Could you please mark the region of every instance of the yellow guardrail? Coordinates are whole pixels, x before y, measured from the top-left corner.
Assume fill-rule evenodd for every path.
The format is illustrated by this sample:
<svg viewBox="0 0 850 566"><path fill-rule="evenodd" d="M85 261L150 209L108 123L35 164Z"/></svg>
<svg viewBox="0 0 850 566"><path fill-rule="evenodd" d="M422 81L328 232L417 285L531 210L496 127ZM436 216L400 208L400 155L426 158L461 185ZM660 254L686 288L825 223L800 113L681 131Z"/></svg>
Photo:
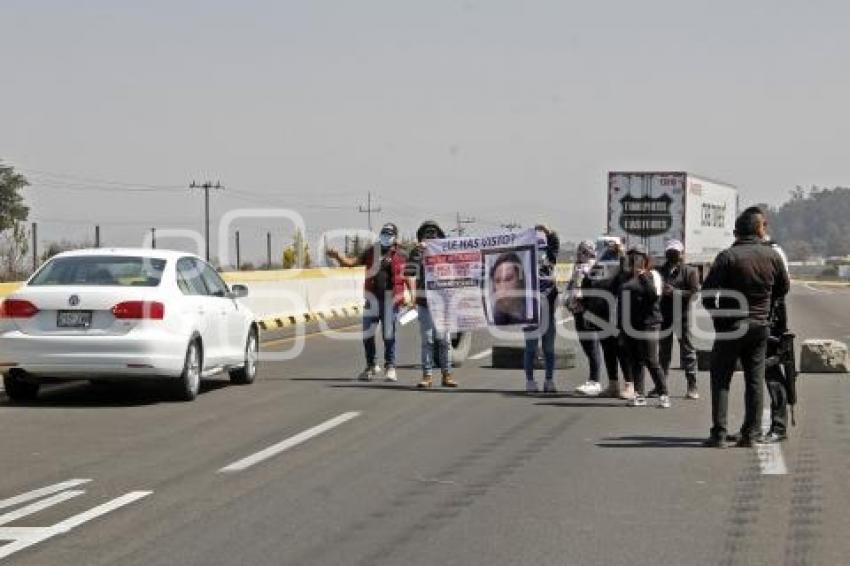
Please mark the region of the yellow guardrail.
<svg viewBox="0 0 850 566"><path fill-rule="evenodd" d="M12 293L18 289L22 284L22 282L7 282L3 283L0 283L0 297L6 296Z"/></svg>

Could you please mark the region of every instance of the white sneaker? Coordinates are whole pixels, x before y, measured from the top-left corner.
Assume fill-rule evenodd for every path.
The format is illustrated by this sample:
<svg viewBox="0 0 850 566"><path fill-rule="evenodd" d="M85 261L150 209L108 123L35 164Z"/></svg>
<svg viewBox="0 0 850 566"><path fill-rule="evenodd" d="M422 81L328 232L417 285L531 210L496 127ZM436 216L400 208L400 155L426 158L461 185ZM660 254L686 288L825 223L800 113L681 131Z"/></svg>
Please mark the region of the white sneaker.
<svg viewBox="0 0 850 566"><path fill-rule="evenodd" d="M600 383L592 381L588 381L583 384L577 387L576 390L577 393L582 395L595 397L600 395L602 391L602 387Z"/></svg>
<svg viewBox="0 0 850 566"><path fill-rule="evenodd" d="M397 382L397 374L396 370L394 366L386 366L384 374L385 381L393 382Z"/></svg>
<svg viewBox="0 0 850 566"><path fill-rule="evenodd" d="M548 380L548 379L544 381L543 393L552 394L558 393L555 385L554 380Z"/></svg>
<svg viewBox="0 0 850 566"><path fill-rule="evenodd" d="M377 375L380 370L376 364L375 366L369 366L360 373L357 378L360 381L369 381L373 379Z"/></svg>
<svg viewBox="0 0 850 566"><path fill-rule="evenodd" d="M532 380L526 380L526 393L538 393L539 391L538 385L537 385L536 381Z"/></svg>
<svg viewBox="0 0 850 566"><path fill-rule="evenodd" d="M646 398L643 396L638 394L630 401L629 405L633 407L645 407L647 404Z"/></svg>
<svg viewBox="0 0 850 566"><path fill-rule="evenodd" d="M658 405L657 403L658 408L670 408L671 406L669 395L660 395L658 399Z"/></svg>

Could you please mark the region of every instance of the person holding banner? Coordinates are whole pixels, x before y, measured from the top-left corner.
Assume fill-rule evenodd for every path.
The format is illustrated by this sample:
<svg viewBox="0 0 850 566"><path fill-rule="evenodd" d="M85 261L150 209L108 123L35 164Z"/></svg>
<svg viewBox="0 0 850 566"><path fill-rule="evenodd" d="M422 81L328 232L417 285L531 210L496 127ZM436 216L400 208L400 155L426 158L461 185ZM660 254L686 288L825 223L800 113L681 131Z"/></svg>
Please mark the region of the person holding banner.
<svg viewBox="0 0 850 566"><path fill-rule="evenodd" d="M405 274L415 280L415 284L409 286L416 291L413 294L420 326L421 348L422 378L416 387L423 388L432 388L432 374L435 361L440 367L443 387L455 388L459 385L452 378L451 346L448 331L437 331L428 303L425 282L425 271L424 264L425 242L432 240L445 238L445 233L436 222L428 220L422 223L416 233L419 244L411 251ZM435 360L435 346L437 355Z"/></svg>
<svg viewBox="0 0 850 566"><path fill-rule="evenodd" d="M363 339L366 361L366 368L357 378L362 381L368 381L377 376L380 370L377 361L376 342L375 335L379 322L383 333L385 366L384 376L387 381L397 381L395 340L397 325L396 316L401 306L406 304L405 289L410 289L410 283L404 274L406 257L397 244L398 229L395 224L387 223L380 230L378 242L356 258L343 256L338 250L328 249L327 256L336 260L344 267L366 266L366 275L364 285L365 303L363 317Z"/></svg>
<svg viewBox="0 0 850 566"><path fill-rule="evenodd" d="M541 308L540 325L525 328L524 368L526 379L526 392L536 394L539 390L534 377L534 364L539 340L543 349L545 373L544 393L557 393L554 381L556 322L555 323L556 300L558 293L554 271L560 244L557 234L546 225L536 225L537 237L537 254L539 298Z"/></svg>

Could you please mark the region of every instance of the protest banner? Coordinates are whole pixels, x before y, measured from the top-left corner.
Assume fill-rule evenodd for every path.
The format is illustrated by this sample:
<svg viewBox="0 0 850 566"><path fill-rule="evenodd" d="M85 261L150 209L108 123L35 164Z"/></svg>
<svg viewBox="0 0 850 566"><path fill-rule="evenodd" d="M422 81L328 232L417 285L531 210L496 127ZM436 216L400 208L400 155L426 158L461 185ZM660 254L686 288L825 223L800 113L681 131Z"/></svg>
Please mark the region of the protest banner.
<svg viewBox="0 0 850 566"><path fill-rule="evenodd" d="M507 232L488 235L430 240L425 243L425 284L429 307L436 327L441 331L466 331L490 326L523 325L537 325L540 319L539 288L536 246L537 236L534 228L520 232Z"/></svg>

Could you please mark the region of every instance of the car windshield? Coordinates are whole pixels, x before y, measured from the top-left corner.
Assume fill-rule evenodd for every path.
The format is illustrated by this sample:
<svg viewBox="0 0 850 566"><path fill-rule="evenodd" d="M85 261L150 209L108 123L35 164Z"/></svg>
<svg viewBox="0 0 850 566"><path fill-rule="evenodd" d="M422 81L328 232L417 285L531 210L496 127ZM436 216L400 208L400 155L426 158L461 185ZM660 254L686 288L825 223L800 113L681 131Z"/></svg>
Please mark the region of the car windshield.
<svg viewBox="0 0 850 566"><path fill-rule="evenodd" d="M98 256L79 256L55 258L49 261L30 281L29 286L65 285L157 287L160 283L166 260L154 258L140 257Z"/></svg>

